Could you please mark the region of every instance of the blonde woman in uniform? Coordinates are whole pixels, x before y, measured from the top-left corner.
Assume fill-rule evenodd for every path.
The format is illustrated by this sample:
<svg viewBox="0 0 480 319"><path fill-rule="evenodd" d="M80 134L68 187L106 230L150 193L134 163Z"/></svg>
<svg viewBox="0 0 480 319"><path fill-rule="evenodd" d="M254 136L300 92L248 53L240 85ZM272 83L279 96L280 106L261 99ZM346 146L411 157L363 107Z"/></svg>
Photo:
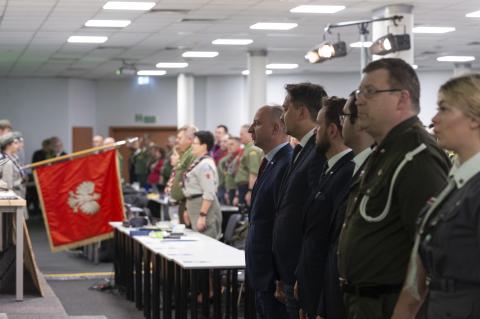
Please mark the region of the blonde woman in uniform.
<svg viewBox="0 0 480 319"><path fill-rule="evenodd" d="M422 318L442 319L451 318L480 318L480 137L480 74L471 74L452 79L441 86L438 95L438 111L433 119L434 131L440 146L457 154L456 162L449 175L448 183L444 190L429 202L419 220L407 278L392 318L415 318L422 305Z"/></svg>

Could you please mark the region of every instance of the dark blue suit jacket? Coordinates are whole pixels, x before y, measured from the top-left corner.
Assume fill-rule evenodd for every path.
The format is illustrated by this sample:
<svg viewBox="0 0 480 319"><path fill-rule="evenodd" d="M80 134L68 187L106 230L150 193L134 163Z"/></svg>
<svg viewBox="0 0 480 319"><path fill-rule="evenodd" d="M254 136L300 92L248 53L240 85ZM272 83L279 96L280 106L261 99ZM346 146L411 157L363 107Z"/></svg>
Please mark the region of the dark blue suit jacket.
<svg viewBox="0 0 480 319"><path fill-rule="evenodd" d="M326 266L324 272L324 281L323 290L318 309L317 314L320 314L322 318L343 319L347 319L345 308L343 301L343 293L340 286L337 258L338 243L339 237L345 217L345 213L349 195L357 188L360 182L360 174L365 164L366 160L360 168L352 178L349 187L345 188L340 197L341 202L334 215L330 224L328 239L329 245Z"/></svg>
<svg viewBox="0 0 480 319"><path fill-rule="evenodd" d="M272 234L275 215L274 202L277 196L281 180L287 169L292 157L292 148L288 143L278 151L272 160L265 168L262 175L257 179L252 192L252 198L249 216L249 228L247 237L245 250L246 262L246 272L249 284L252 288L258 291L270 291L274 289L275 277L272 249Z"/></svg>
<svg viewBox="0 0 480 319"><path fill-rule="evenodd" d="M350 184L354 167L353 158L353 152L349 152L338 160L331 169L327 173L323 173L318 184L310 196L305 207L305 215L302 226L303 232L303 240L301 253L296 272L297 279L299 283L301 305L310 317L315 318L320 299L321 293L323 290L324 274L324 270L326 266L328 250L330 245L329 240L329 232L334 214L343 199L343 194Z"/></svg>
<svg viewBox="0 0 480 319"><path fill-rule="evenodd" d="M302 243L302 236L303 208L311 192L318 183L319 179L325 160L323 156L316 151L314 134L308 141L300 153L295 163L291 163L289 169L284 177L276 205L276 215L273 234L273 251L275 259L275 266L280 280L287 284L292 285L295 283L295 271L300 254Z"/></svg>

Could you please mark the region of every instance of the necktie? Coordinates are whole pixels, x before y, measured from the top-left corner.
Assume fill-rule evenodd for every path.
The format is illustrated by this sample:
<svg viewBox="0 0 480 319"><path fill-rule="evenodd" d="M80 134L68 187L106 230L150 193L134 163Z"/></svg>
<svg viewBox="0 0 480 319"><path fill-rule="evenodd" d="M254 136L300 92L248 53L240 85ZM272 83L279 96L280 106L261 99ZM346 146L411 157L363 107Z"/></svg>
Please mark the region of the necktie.
<svg viewBox="0 0 480 319"><path fill-rule="evenodd" d="M267 164L268 164L268 160L264 157L259 168L257 179L260 178L260 177L263 173L265 169Z"/></svg>
<svg viewBox="0 0 480 319"><path fill-rule="evenodd" d="M294 149L293 154L293 158L292 156L293 162L294 164L297 159L298 155L301 151L303 147L301 146L303 145L297 144Z"/></svg>

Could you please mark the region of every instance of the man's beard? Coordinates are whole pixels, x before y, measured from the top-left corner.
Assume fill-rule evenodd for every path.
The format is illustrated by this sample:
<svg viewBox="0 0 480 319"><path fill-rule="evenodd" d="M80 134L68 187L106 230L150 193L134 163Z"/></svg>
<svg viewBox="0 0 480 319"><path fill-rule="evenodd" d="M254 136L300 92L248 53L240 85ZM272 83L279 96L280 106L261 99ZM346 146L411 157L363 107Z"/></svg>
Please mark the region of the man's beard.
<svg viewBox="0 0 480 319"><path fill-rule="evenodd" d="M317 154L324 156L328 150L331 146L331 144L326 135L325 133L318 144L316 144L316 148Z"/></svg>

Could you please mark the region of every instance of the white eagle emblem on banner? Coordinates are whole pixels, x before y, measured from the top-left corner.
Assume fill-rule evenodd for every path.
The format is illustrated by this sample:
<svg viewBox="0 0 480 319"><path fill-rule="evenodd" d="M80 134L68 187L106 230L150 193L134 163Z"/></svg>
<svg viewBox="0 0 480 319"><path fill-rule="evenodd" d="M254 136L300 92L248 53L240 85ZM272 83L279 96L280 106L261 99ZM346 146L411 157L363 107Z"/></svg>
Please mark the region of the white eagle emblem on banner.
<svg viewBox="0 0 480 319"><path fill-rule="evenodd" d="M75 192L71 191L69 193L69 197L68 202L69 206L73 209L74 213L78 213L78 210L83 213L88 215L92 215L98 212L100 208L100 206L97 201L100 197L100 194L94 192L95 188L95 184L90 181L85 181L78 185Z"/></svg>

